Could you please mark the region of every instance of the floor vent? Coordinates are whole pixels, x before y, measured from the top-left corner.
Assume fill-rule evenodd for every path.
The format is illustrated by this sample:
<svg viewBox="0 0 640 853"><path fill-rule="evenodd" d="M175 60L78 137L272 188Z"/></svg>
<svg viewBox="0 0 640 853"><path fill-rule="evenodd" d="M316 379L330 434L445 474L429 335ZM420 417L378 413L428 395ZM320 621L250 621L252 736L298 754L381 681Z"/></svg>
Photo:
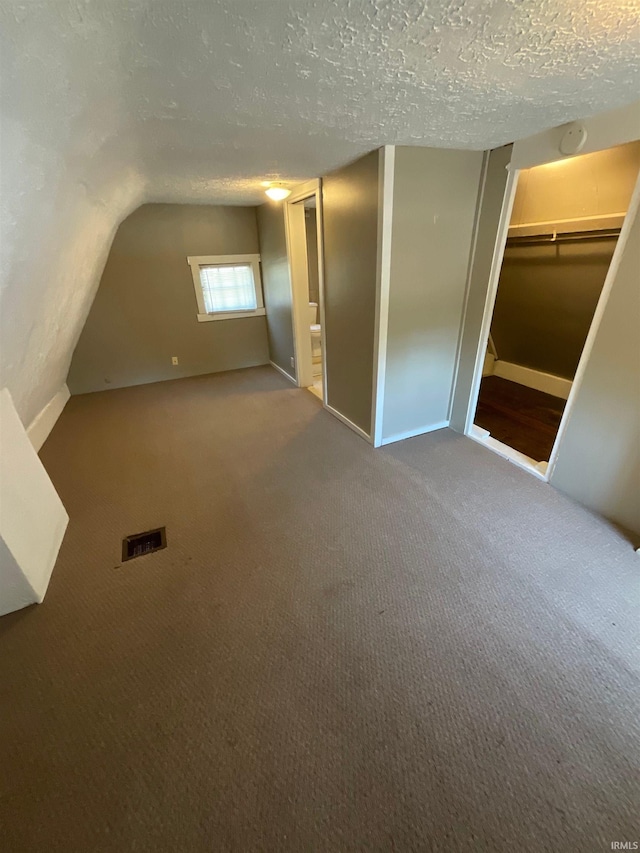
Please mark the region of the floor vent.
<svg viewBox="0 0 640 853"><path fill-rule="evenodd" d="M122 562L132 559L166 548L166 529L163 527L157 529L130 536L123 539L122 546Z"/></svg>

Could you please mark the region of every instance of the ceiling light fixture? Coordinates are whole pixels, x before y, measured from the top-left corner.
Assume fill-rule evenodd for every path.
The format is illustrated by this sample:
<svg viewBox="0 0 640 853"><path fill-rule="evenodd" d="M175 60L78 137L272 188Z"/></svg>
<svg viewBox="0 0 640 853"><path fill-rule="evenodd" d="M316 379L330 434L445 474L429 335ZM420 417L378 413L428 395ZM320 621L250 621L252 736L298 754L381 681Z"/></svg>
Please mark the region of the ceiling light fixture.
<svg viewBox="0 0 640 853"><path fill-rule="evenodd" d="M265 190L266 195L270 198L275 201L281 201L287 198L291 193L291 191L280 185L273 185Z"/></svg>

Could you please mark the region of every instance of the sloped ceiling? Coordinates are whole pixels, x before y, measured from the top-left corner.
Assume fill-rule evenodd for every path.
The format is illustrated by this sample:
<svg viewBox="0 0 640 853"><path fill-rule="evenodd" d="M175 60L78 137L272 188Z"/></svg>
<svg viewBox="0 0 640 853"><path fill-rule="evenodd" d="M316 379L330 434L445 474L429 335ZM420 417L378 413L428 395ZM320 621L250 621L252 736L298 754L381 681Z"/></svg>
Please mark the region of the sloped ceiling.
<svg viewBox="0 0 640 853"><path fill-rule="evenodd" d="M1 386L8 386L26 425L65 381L71 354L91 302L118 222L140 204L149 201L255 204L262 200L261 180L279 177L293 182L322 174L384 143L483 149L493 147L555 125L633 101L640 88L638 2L530 0L290 0L0 0L2 106L0 119L1 241Z"/></svg>

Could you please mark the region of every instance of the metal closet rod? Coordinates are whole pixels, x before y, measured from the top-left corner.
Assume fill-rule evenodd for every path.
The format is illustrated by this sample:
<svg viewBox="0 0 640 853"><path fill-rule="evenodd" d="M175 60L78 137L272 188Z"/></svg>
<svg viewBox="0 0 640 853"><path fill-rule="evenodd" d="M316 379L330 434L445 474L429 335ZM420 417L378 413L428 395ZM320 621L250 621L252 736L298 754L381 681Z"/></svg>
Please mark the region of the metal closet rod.
<svg viewBox="0 0 640 853"><path fill-rule="evenodd" d="M506 245L523 244L521 245L542 244L551 244L563 242L568 242L600 239L618 237L620 233L620 228L610 228L612 229L589 230L559 233L553 232L553 233L508 237Z"/></svg>

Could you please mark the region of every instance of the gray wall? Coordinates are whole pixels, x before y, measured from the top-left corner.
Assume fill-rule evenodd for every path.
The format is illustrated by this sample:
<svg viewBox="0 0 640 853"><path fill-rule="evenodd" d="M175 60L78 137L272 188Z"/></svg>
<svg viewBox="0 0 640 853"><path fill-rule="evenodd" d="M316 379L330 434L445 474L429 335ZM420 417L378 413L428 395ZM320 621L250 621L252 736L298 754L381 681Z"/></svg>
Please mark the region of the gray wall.
<svg viewBox="0 0 640 853"><path fill-rule="evenodd" d="M426 428L448 420L452 386L483 159L483 152L459 151L411 147L396 147L395 159L388 326L382 439Z"/></svg>
<svg viewBox="0 0 640 853"><path fill-rule="evenodd" d="M257 208L257 214L265 304L267 312L268 335L270 360L295 379L296 371L290 362L294 355L294 344L292 314L292 291L286 241L284 207L283 203L267 203Z"/></svg>
<svg viewBox="0 0 640 853"><path fill-rule="evenodd" d="M138 209L120 225L112 246L97 294L73 356L67 382L71 392L76 394L263 364L269 360L265 317L256 317L199 323L192 276L186 260L188 255L241 254L259 252L255 208L190 205L148 204ZM171 366L171 356L179 357L179 366Z"/></svg>
<svg viewBox="0 0 640 853"><path fill-rule="evenodd" d="M324 297L328 404L369 435L371 426L377 255L379 154L375 151L323 179L324 279Z"/></svg>
<svg viewBox="0 0 640 853"><path fill-rule="evenodd" d="M634 224L603 315L591 354L559 447L557 462L550 479L554 486L612 520L640 534L640 216L636 215Z"/></svg>
<svg viewBox="0 0 640 853"><path fill-rule="evenodd" d="M508 241L501 271L491 330L499 359L573 380L616 243L615 237L589 241L576 241L542 245L524 245Z"/></svg>
<svg viewBox="0 0 640 853"><path fill-rule="evenodd" d="M489 152L483 193L476 227L477 231L466 303L466 307L460 343L457 374L451 411L450 427L463 433L467 412L469 407L478 342L480 335L493 257L508 175L507 168L511 158L512 146L505 146Z"/></svg>

